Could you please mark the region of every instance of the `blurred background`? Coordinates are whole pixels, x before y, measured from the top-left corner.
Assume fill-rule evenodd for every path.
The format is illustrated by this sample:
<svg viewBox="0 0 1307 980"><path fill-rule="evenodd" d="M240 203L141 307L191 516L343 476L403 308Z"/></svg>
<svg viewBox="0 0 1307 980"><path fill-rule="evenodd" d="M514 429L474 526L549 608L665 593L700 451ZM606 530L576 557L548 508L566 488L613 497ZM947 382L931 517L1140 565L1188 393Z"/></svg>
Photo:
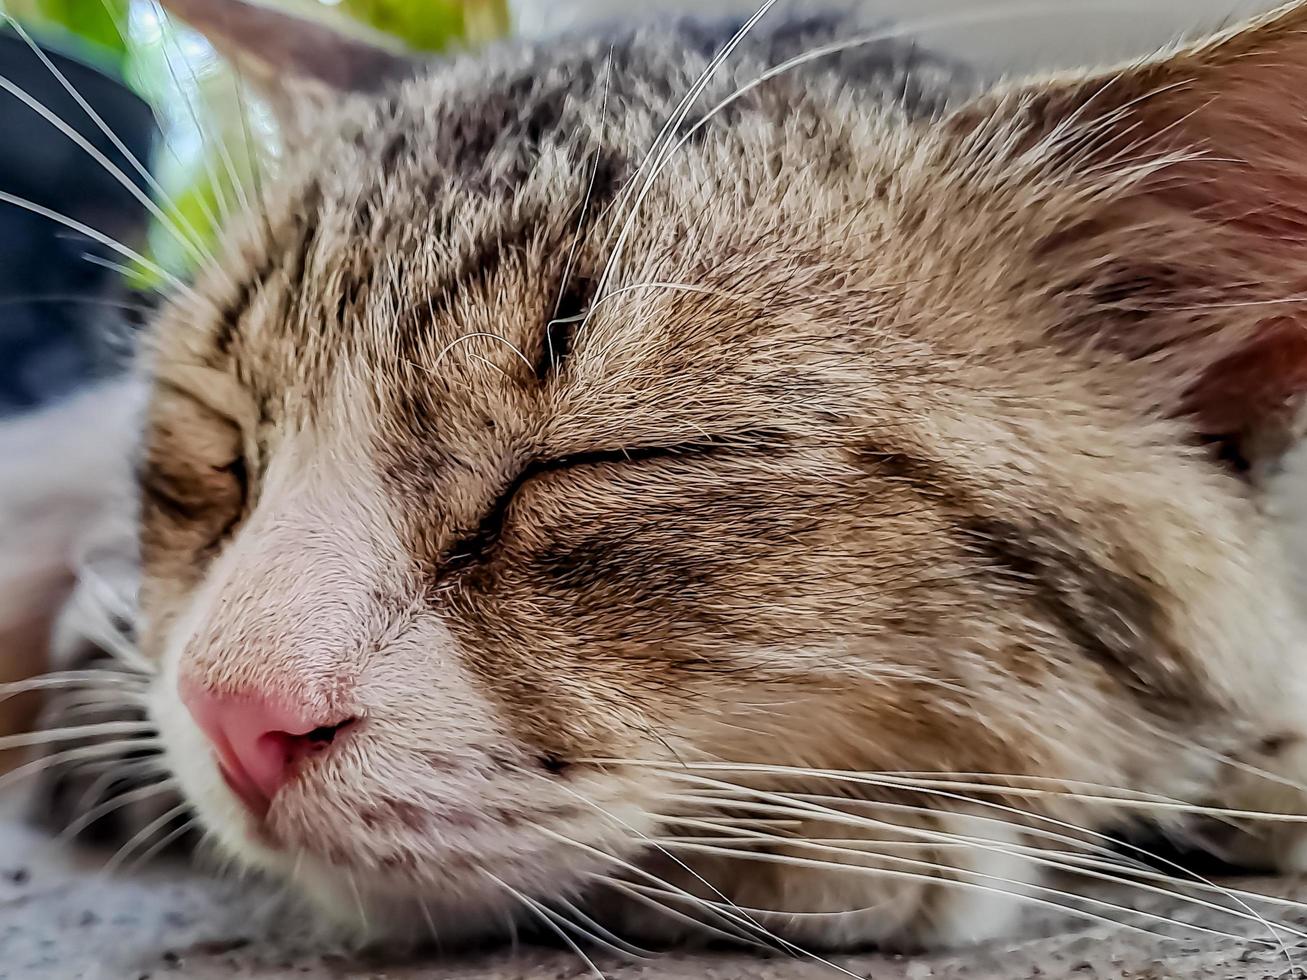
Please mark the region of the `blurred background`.
<svg viewBox="0 0 1307 980"><path fill-rule="evenodd" d="M0 244L0 418L51 402L120 363L119 350L150 311L154 289L171 276L185 278L196 249L187 251L140 198L153 201L187 236L207 245L225 214L240 207L259 171L276 159L276 133L253 99L200 36L164 15L156 0L0 0ZM1211 27L1232 16L1272 4L1263 0L862 0L866 6L918 26L926 43L956 51L998 73L1110 59L1145 52L1182 32ZM434 53L472 47L509 33L540 35L592 20L636 13L631 0L263 0L293 12L361 32L378 32L409 48ZM640 15L755 7L758 0L640 0ZM133 184L129 190L94 157L98 154Z"/></svg>
<svg viewBox="0 0 1307 980"><path fill-rule="evenodd" d="M23 411L61 397L121 361L115 351L149 312L152 292L169 276L185 277L196 250L186 250L141 199L150 198L189 237L206 244L216 233L222 216L241 206L257 173L275 154L275 134L248 94L198 35L168 18L153 0L0 0L5 20L0 49L0 416ZM434 52L475 45L507 32L510 22L507 0L279 0L279 6L359 31L383 31L411 49ZM101 161L119 170L133 185L128 189Z"/></svg>

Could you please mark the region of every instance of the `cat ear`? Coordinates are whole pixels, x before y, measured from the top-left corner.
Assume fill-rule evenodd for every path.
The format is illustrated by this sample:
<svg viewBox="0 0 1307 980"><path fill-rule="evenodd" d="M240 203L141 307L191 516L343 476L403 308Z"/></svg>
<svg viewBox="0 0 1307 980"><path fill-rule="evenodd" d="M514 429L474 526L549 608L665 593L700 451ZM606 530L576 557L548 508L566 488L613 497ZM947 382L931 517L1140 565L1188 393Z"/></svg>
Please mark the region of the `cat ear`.
<svg viewBox="0 0 1307 980"><path fill-rule="evenodd" d="M417 72L421 60L400 50L377 34L365 35L362 27L348 34L317 20L297 16L244 0L160 0L167 11L203 35L266 100L287 128L296 130L304 127L316 108L345 92L375 92Z"/></svg>
<svg viewBox="0 0 1307 980"><path fill-rule="evenodd" d="M1201 435L1249 449L1283 437L1307 391L1307 3L1298 2L1217 36L1115 71L1014 85L997 90L959 111L949 122L973 158L1063 197L1040 249L1057 287L1089 301L1062 330L1067 343L1125 353L1146 367L1166 411L1194 419Z"/></svg>

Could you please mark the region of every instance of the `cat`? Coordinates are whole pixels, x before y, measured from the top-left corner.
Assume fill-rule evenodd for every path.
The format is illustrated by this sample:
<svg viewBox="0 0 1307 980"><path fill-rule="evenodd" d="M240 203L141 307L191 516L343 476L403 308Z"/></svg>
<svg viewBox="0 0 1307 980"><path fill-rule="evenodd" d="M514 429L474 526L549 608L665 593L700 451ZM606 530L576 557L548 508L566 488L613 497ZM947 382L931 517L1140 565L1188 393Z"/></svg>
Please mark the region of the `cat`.
<svg viewBox="0 0 1307 980"><path fill-rule="evenodd" d="M1307 249L1307 3L1122 68L991 85L850 14L791 16L771 2L742 24L665 23L425 62L234 0L170 0L263 90L289 134L283 170L192 283L177 288L151 327L138 372L149 391L139 435L137 693L158 735L150 740L209 839L231 858L294 883L339 931L377 942L478 940L518 923L625 943L756 942L814 950L952 947L1013 933L1024 905L1070 900L1049 874L1104 857L1105 835L1143 816L1172 839L1284 872L1307 867L1301 824L1256 813L1303 814L1307 756L1302 578L1278 521L1296 508L1303 465L1294 451L1307 370L1299 248ZM1233 829L1205 818L1249 811Z"/></svg>

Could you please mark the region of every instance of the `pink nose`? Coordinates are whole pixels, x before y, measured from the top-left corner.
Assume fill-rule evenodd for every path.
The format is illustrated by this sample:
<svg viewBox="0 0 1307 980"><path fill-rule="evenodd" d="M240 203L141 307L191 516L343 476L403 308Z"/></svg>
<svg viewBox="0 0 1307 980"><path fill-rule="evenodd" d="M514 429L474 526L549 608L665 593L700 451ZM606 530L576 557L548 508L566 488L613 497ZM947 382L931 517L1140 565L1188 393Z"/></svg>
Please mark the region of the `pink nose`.
<svg viewBox="0 0 1307 980"><path fill-rule="evenodd" d="M255 814L264 815L277 791L290 779L303 758L325 751L351 720L329 720L314 718L307 709L262 696L235 696L215 695L195 685L182 683L181 700L215 749L220 770L229 787Z"/></svg>

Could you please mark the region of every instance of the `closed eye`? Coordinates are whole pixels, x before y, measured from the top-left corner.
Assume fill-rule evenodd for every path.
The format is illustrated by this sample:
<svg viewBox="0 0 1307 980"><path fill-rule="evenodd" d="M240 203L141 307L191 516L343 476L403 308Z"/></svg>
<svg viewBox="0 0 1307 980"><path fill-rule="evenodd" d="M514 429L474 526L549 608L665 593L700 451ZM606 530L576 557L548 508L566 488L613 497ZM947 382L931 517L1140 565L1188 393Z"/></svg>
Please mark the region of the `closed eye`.
<svg viewBox="0 0 1307 980"><path fill-rule="evenodd" d="M500 536L512 501L527 483L541 475L589 466L634 464L647 461L707 456L727 453L736 454L775 448L782 438L779 433L761 430L724 436L707 435L678 444L645 446L571 454L530 463L503 490L475 529L461 538L445 555L445 567L452 570L470 565L484 559Z"/></svg>
<svg viewBox="0 0 1307 980"><path fill-rule="evenodd" d="M136 482L142 492L176 519L192 521L198 519L211 502L201 488L197 489L196 480L188 474L169 473L159 467L143 464L137 469ZM243 457L236 457L228 463L208 466L207 471L234 479L243 501L248 491L246 465Z"/></svg>
<svg viewBox="0 0 1307 980"><path fill-rule="evenodd" d="M196 548L199 553L213 552L233 533L243 517L248 503L248 472L243 455L221 465L202 466L192 469L175 468L171 471L159 466L144 465L138 474L138 485L145 500L176 524L200 530L205 536L203 543Z"/></svg>

